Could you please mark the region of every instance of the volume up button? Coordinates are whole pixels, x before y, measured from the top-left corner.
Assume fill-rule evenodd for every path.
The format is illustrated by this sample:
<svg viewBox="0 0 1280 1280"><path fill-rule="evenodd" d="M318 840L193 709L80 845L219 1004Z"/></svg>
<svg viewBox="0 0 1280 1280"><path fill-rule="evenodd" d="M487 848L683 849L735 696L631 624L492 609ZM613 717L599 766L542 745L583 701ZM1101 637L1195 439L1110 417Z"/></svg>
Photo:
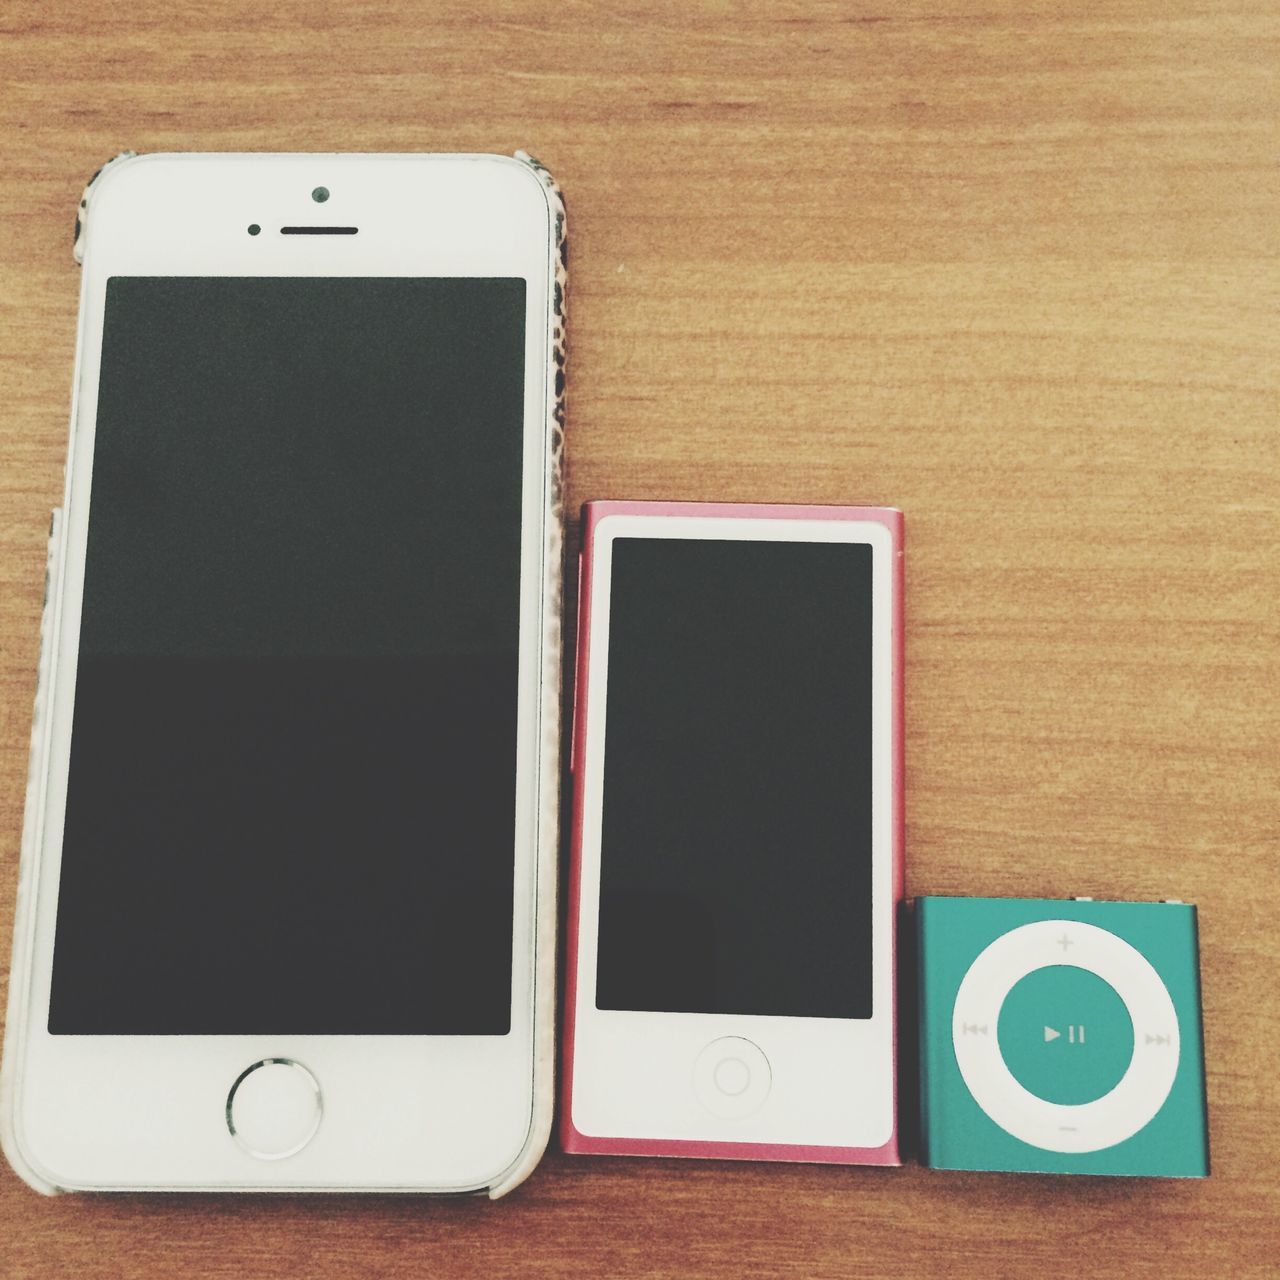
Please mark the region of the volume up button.
<svg viewBox="0 0 1280 1280"><path fill-rule="evenodd" d="M583 652L582 620L583 612L583 553L579 551L578 562L574 661L571 668L573 673L574 685L572 704L572 713L569 731L570 735L570 746L569 769L571 774L575 772L576 760L576 745L578 730L578 707L580 678L581 674L578 659Z"/></svg>

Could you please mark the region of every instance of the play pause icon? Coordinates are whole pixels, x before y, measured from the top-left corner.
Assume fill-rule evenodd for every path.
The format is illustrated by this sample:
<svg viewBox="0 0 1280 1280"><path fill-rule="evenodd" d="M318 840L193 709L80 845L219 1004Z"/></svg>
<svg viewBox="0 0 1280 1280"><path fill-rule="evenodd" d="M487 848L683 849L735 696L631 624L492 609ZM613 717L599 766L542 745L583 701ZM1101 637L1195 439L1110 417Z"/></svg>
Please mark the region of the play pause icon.
<svg viewBox="0 0 1280 1280"><path fill-rule="evenodd" d="M1081 1024L1074 1024L1069 1026L1067 1034L1069 1043L1085 1043L1085 1027ZM1044 1042L1051 1042L1061 1037L1063 1033L1049 1025L1044 1025L1043 1031L1044 1037Z"/></svg>

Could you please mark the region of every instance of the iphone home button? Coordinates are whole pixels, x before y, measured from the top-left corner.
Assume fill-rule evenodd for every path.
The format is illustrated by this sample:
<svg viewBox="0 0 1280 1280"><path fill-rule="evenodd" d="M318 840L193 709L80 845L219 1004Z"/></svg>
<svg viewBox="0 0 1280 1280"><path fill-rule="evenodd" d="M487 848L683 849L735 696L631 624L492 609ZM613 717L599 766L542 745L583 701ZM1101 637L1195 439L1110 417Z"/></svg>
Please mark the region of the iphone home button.
<svg viewBox="0 0 1280 1280"><path fill-rule="evenodd" d="M720 1118L733 1119L751 1115L762 1106L771 1089L771 1070L767 1057L754 1043L739 1037L721 1037L705 1047L695 1060L693 1076L694 1090L703 1107Z"/></svg>
<svg viewBox="0 0 1280 1280"><path fill-rule="evenodd" d="M319 1126L322 1115L322 1097L316 1078L301 1063L285 1058L268 1058L254 1063L241 1073L231 1087L226 1104L226 1122L232 1136L249 1155L266 1160L282 1159L298 1153L309 1143Z"/></svg>

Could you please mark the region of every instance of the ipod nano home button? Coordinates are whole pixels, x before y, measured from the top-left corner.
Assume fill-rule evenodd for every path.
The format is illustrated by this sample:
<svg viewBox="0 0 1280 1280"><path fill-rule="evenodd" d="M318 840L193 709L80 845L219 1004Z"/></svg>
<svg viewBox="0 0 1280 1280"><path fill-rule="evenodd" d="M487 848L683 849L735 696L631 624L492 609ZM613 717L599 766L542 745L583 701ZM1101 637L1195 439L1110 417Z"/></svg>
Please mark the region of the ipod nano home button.
<svg viewBox="0 0 1280 1280"><path fill-rule="evenodd" d="M736 1097L744 1093L751 1084L751 1072L741 1058L731 1057L722 1059L715 1067L713 1073L713 1082L720 1093L727 1097Z"/></svg>
<svg viewBox="0 0 1280 1280"><path fill-rule="evenodd" d="M270 1160L287 1158L302 1150L317 1132L322 1116L322 1097L316 1078L298 1062L283 1058L262 1059L247 1068L232 1085L226 1101L226 1121L230 1133L245 1151L260 1159Z"/></svg>
<svg viewBox="0 0 1280 1280"><path fill-rule="evenodd" d="M722 1037L705 1047L694 1063L693 1082L696 1096L705 1109L720 1118L729 1119L741 1118L756 1112L767 1098L772 1084L771 1070L767 1057L754 1043L739 1037Z"/></svg>

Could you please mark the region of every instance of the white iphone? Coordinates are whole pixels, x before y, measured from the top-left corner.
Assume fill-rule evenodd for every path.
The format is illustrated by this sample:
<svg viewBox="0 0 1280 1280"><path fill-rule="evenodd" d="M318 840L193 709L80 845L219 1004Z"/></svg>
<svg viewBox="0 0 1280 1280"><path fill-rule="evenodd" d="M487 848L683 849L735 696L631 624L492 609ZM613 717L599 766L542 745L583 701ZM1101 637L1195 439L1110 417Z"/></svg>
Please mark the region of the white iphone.
<svg viewBox="0 0 1280 1280"><path fill-rule="evenodd" d="M554 919L559 641L558 196L535 164L493 155L149 155L110 165L91 187L86 209L78 355L63 521L53 550L6 1048L3 1131L10 1160L34 1185L50 1189L499 1190L540 1155L547 1131L547 918Z"/></svg>
<svg viewBox="0 0 1280 1280"><path fill-rule="evenodd" d="M895 1071L895 910L902 893L901 716L901 514L885 508L598 501L584 508L573 760L575 778L561 1137L568 1152L898 1164Z"/></svg>

